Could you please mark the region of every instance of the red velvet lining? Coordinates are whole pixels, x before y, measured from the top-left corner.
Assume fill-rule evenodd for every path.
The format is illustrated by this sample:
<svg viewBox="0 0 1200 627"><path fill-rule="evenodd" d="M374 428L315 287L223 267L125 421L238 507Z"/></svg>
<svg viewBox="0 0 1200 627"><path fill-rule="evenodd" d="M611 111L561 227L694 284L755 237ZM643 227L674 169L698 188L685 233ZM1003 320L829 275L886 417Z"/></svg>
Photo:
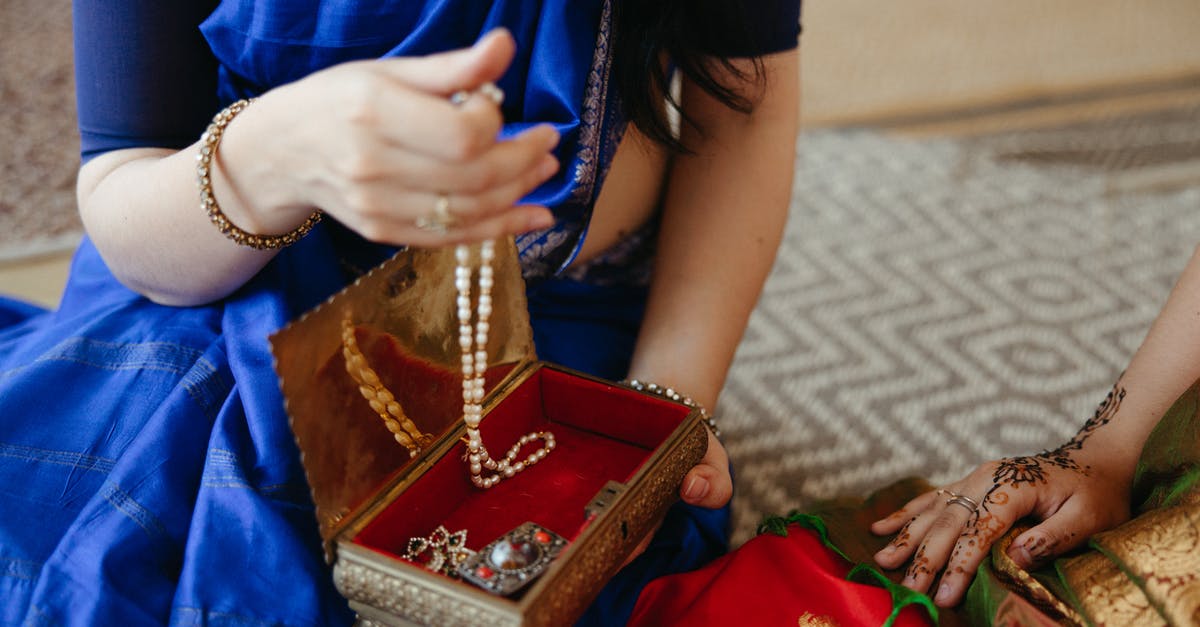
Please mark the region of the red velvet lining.
<svg viewBox="0 0 1200 627"><path fill-rule="evenodd" d="M472 486L463 457L465 446L460 442L353 538L356 544L399 557L410 537L426 536L441 524L451 531L468 530L468 547L476 550L525 521L534 521L571 540L585 528L584 509L609 480L627 482L689 413L685 407L543 366L486 415L480 429L492 456L504 456L510 444L529 431L551 430L558 447L538 464L486 491ZM540 440L527 445L519 459L540 447Z"/></svg>
<svg viewBox="0 0 1200 627"><path fill-rule="evenodd" d="M610 438L621 440L636 446L653 449L661 445L687 415L688 410L680 405L622 387L602 385L560 370L543 369L547 382L543 387L544 410L551 421L560 422Z"/></svg>

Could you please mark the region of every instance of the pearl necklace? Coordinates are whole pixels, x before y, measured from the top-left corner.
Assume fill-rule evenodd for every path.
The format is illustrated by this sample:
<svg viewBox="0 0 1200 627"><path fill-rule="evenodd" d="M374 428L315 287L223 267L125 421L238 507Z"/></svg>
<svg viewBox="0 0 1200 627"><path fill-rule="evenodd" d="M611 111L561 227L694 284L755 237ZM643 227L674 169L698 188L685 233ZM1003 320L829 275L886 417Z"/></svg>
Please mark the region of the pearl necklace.
<svg viewBox="0 0 1200 627"><path fill-rule="evenodd" d="M524 435L509 450L503 459L493 459L483 444L478 427L482 419L482 402L484 395L484 377L488 365L487 342L490 328L489 319L492 312L491 290L494 284L492 262L495 256L495 242L487 239L480 246L480 261L475 323L472 330L471 289L472 285L471 248L464 244L456 246L456 261L457 317L459 324L459 343L462 351L463 393L463 419L467 428L468 461L472 481L477 487L487 489L540 461L555 448L555 439L551 432L537 431ZM542 440L543 446L522 460L517 459L523 447L537 439ZM483 469L493 472L483 477Z"/></svg>

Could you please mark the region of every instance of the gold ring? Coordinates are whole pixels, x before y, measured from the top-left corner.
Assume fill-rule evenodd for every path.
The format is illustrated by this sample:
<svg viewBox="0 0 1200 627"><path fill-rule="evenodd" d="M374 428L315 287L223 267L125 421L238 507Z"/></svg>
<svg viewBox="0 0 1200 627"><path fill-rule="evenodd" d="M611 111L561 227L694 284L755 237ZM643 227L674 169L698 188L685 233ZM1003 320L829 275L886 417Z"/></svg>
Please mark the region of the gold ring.
<svg viewBox="0 0 1200 627"><path fill-rule="evenodd" d="M449 196L443 193L438 196L431 216L423 216L416 219L415 226L420 229L426 231L444 235L455 225L456 221L454 217L449 210Z"/></svg>
<svg viewBox="0 0 1200 627"><path fill-rule="evenodd" d="M973 514L977 512L979 508L979 504L969 497L962 495L954 494L953 497L946 501L947 506L952 505L959 505L969 510Z"/></svg>

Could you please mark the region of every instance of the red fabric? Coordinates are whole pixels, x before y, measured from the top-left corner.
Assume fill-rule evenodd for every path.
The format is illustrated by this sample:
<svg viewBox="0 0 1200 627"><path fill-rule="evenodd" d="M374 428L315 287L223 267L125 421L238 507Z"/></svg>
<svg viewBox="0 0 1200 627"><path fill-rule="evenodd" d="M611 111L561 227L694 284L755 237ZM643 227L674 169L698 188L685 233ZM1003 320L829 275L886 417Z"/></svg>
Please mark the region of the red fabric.
<svg viewBox="0 0 1200 627"><path fill-rule="evenodd" d="M571 540L585 529L584 509L609 480L628 482L688 414L687 408L543 366L487 414L481 424L482 438L493 456L502 457L512 443L531 430L550 430L556 438L556 449L543 460L522 472L517 479L503 481L487 491L472 486L463 458L466 446L460 442L353 538L355 543L395 556L401 555L409 538L428 535L439 524L450 530L468 530L467 546L476 550L525 521L534 521ZM525 447L522 457L542 445L539 439Z"/></svg>
<svg viewBox="0 0 1200 627"><path fill-rule="evenodd" d="M692 627L738 625L805 625L804 616L815 620L810 624L822 624L818 621L825 617L841 627L882 625L893 609L890 593L883 588L845 581L851 565L826 547L814 532L792 525L786 538L766 532L700 570L656 579L644 589L637 602L629 625L651 627L681 625ZM898 627L932 624L924 610L916 605L903 609L893 624Z"/></svg>

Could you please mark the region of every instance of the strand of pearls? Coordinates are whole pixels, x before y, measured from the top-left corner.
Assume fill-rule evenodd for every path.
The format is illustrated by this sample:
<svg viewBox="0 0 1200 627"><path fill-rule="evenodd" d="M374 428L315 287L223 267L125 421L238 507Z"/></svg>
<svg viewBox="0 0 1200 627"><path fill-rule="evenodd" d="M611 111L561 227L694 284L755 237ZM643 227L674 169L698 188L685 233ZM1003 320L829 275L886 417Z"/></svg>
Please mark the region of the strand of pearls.
<svg viewBox="0 0 1200 627"><path fill-rule="evenodd" d="M551 432L538 431L525 434L513 445L502 459L493 459L483 444L478 427L482 419L482 401L484 397L484 378L488 362L487 345L492 309L491 290L494 284L492 262L495 256L495 241L487 240L480 245L480 260L475 322L472 329L472 306L471 295L472 279L471 248L464 244L456 246L456 262L457 317L459 324L459 343L462 351L463 393L463 419L467 428L467 459L473 484L480 488L489 489L504 479L509 478L541 460L555 448L555 439ZM532 442L540 439L544 444L522 460L518 460L521 450ZM487 476L482 475L484 470L493 471Z"/></svg>

